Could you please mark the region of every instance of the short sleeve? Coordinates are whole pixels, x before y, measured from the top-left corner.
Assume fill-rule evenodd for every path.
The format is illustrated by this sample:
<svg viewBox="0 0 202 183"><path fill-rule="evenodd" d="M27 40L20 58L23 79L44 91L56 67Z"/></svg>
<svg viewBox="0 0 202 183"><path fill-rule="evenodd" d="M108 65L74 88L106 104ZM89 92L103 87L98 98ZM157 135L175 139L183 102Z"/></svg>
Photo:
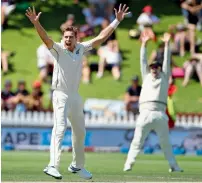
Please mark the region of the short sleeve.
<svg viewBox="0 0 202 183"><path fill-rule="evenodd" d="M138 17L137 22L137 23L142 25L147 24L151 24L152 22L148 15L147 15L144 13L143 13Z"/></svg>
<svg viewBox="0 0 202 183"><path fill-rule="evenodd" d="M59 44L54 42L53 47L50 49L49 50L55 59L58 60L60 52L61 52L62 48L63 47Z"/></svg>
<svg viewBox="0 0 202 183"><path fill-rule="evenodd" d="M131 92L131 87L128 87L126 90L126 92L130 94Z"/></svg>
<svg viewBox="0 0 202 183"><path fill-rule="evenodd" d="M84 46L84 53L89 51L92 50L92 41L85 41L87 42L83 42L80 44Z"/></svg>
<svg viewBox="0 0 202 183"><path fill-rule="evenodd" d="M157 16L153 15L151 17L153 23L158 23L159 22L159 18Z"/></svg>
<svg viewBox="0 0 202 183"><path fill-rule="evenodd" d="M139 86L138 95L139 96L140 96L142 88L143 87Z"/></svg>

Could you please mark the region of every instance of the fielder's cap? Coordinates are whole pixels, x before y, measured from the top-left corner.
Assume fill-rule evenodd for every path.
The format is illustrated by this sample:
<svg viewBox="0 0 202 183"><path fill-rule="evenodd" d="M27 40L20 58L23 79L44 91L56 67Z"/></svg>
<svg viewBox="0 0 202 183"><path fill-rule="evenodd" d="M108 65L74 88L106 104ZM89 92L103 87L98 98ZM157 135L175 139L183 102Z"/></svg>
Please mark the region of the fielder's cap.
<svg viewBox="0 0 202 183"><path fill-rule="evenodd" d="M149 64L149 68L150 67L154 65L161 66L162 68L162 64L159 62L155 60L153 61Z"/></svg>
<svg viewBox="0 0 202 183"><path fill-rule="evenodd" d="M147 12L152 13L153 11L153 10L152 6L146 5L148 6L146 6L141 10L146 13Z"/></svg>
<svg viewBox="0 0 202 183"><path fill-rule="evenodd" d="M40 88L41 86L41 82L37 80L33 82L33 88Z"/></svg>
<svg viewBox="0 0 202 183"><path fill-rule="evenodd" d="M68 14L67 17L67 19L74 19L75 18L74 14Z"/></svg>
<svg viewBox="0 0 202 183"><path fill-rule="evenodd" d="M6 86L11 86L12 84L13 83L9 80L6 80L4 84Z"/></svg>
<svg viewBox="0 0 202 183"><path fill-rule="evenodd" d="M139 79L139 78L136 74L132 79L132 81L138 81Z"/></svg>

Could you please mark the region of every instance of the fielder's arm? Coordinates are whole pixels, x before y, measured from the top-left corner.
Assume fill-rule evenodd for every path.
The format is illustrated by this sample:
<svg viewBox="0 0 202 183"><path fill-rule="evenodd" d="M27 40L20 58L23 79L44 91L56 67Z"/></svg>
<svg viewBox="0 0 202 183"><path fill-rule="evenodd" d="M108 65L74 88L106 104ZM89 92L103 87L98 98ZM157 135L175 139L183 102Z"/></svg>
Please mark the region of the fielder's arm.
<svg viewBox="0 0 202 183"><path fill-rule="evenodd" d="M142 43L140 51L140 68L143 81L145 77L149 72L149 70L147 62L146 49L146 43Z"/></svg>
<svg viewBox="0 0 202 183"><path fill-rule="evenodd" d="M169 47L169 43L165 43L164 54L164 59L163 63L162 70L165 74L167 77L168 79L171 71L171 52Z"/></svg>
<svg viewBox="0 0 202 183"><path fill-rule="evenodd" d="M41 39L46 45L49 48L47 49L51 49L52 48L54 43L52 39L48 36L45 30L42 26L39 21L39 18L41 14L41 13L40 11L37 15L35 9L33 6L33 10L29 7L26 11L26 15L32 23L37 31L37 32Z"/></svg>
<svg viewBox="0 0 202 183"><path fill-rule="evenodd" d="M140 67L142 79L144 80L145 76L149 73L148 63L147 62L146 51L146 47L148 40L149 42L150 37L147 33L143 33L141 37L142 45L141 43L140 56Z"/></svg>
<svg viewBox="0 0 202 183"><path fill-rule="evenodd" d="M126 15L130 13L131 12L127 12L129 8L130 7L126 7L126 5L122 6L122 4L120 4L118 12L116 11L118 10L114 9L115 10L116 18L110 25L103 30L102 30L98 36L91 40L89 41L92 43L92 47L94 48L100 45L108 39L111 34L112 34L119 24L124 18Z"/></svg>

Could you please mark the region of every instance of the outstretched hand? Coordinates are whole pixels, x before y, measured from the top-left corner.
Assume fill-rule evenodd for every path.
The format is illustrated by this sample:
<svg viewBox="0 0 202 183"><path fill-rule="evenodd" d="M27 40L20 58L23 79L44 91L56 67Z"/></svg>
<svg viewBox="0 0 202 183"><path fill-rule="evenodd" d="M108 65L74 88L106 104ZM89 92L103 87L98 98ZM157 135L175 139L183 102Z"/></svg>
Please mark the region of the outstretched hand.
<svg viewBox="0 0 202 183"><path fill-rule="evenodd" d="M171 35L168 33L164 33L163 37L161 37L161 40L165 43L169 43L170 39L171 39Z"/></svg>
<svg viewBox="0 0 202 183"><path fill-rule="evenodd" d="M116 8L114 8L115 12L116 18L118 21L122 21L126 15L130 14L130 12L127 12L129 8L130 7L125 6L127 5L125 3L122 7L122 4L119 5L119 9L118 12Z"/></svg>
<svg viewBox="0 0 202 183"><path fill-rule="evenodd" d="M149 40L150 38L149 34L148 34L144 32L143 35L142 33L140 40L141 38L142 43L146 44Z"/></svg>
<svg viewBox="0 0 202 183"><path fill-rule="evenodd" d="M37 15L35 10L34 6L32 10L30 7L26 10L25 16L26 15L33 24L37 23L39 20L39 18L41 14L41 13L40 11Z"/></svg>

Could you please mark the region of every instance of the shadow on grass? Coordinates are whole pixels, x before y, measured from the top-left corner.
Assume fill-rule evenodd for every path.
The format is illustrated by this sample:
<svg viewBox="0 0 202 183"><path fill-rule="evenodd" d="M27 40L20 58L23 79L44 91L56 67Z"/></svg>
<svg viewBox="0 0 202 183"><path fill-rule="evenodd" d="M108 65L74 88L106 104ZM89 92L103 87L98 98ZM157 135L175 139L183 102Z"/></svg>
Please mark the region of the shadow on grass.
<svg viewBox="0 0 202 183"><path fill-rule="evenodd" d="M67 1L63 0L53 1L55 0L49 0L51 1L39 2L31 3L30 6L34 5L36 7L36 11L38 12L42 12L40 19L41 24L42 24L47 31L60 31L60 26L66 19L67 14L74 14L76 19L76 23L81 24L85 23L84 20L82 13L82 4L80 5L73 5L72 2ZM32 24L26 16L25 13L26 9L21 10L15 9L17 10L10 15L8 23L9 29L15 29L20 30L23 28L32 28L33 26Z"/></svg>
<svg viewBox="0 0 202 183"><path fill-rule="evenodd" d="M32 73L30 70L26 69L18 69L18 71L17 72L22 74L25 75L31 75Z"/></svg>
<svg viewBox="0 0 202 183"><path fill-rule="evenodd" d="M122 57L123 61L125 61L129 59L127 55L129 55L131 52L131 50L126 49L122 49L120 50Z"/></svg>

